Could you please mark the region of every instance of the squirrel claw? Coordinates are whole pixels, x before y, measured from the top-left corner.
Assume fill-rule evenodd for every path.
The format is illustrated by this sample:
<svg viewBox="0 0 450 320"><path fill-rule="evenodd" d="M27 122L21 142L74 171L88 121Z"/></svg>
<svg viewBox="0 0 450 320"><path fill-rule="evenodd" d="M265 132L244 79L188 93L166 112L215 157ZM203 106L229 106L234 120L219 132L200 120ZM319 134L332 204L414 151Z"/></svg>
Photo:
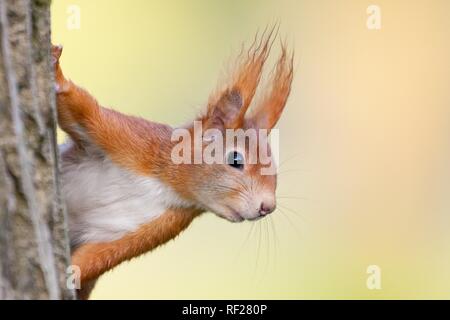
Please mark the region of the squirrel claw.
<svg viewBox="0 0 450 320"><path fill-rule="evenodd" d="M63 48L62 45L52 45L51 50L51 61L55 71L55 81L54 87L55 91L57 94L62 93L67 91L67 86L68 88L67 82L64 77L59 64L59 60L61 56Z"/></svg>
<svg viewBox="0 0 450 320"><path fill-rule="evenodd" d="M60 57L62 53L63 47L62 45L52 45L51 51L52 57L52 63L54 64L58 62Z"/></svg>

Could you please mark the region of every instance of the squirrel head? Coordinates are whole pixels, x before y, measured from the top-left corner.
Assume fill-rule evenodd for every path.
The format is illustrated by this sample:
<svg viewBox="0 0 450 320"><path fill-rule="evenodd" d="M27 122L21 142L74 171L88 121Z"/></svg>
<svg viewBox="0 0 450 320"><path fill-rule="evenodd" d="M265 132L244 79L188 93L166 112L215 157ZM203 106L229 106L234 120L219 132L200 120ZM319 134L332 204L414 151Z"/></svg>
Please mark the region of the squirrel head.
<svg viewBox="0 0 450 320"><path fill-rule="evenodd" d="M259 85L263 68L274 40L272 36L273 30L255 41L248 50L243 50L239 57L236 71L222 90L215 92L210 98L205 113L196 120L194 124L181 129L185 132L171 141L177 141L183 136L185 150L180 149L178 144L172 149L171 158L181 156L187 161L178 161L170 170L174 176L171 184L179 192L202 208L234 222L258 219L274 211L276 206L275 193L277 180L274 159L269 144L268 135L280 117L290 92L293 75L293 54L288 54L286 47L282 42L280 56L265 88L261 90L261 96L252 103L256 90Z"/></svg>

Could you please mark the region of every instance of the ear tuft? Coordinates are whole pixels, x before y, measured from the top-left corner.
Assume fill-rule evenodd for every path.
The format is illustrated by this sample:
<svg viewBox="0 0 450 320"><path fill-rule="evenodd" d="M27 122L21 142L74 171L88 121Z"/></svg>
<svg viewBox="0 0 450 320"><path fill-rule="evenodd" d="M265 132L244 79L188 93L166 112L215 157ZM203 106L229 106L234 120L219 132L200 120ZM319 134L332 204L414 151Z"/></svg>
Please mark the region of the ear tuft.
<svg viewBox="0 0 450 320"><path fill-rule="evenodd" d="M294 72L293 68L294 52L288 53L287 46L283 43L281 43L281 54L278 60L273 74L271 78L264 97L257 105L253 114L246 122L261 129L271 129L274 127L281 116L282 111L283 111L291 90L291 86Z"/></svg>
<svg viewBox="0 0 450 320"><path fill-rule="evenodd" d="M256 34L254 41L250 45L247 50L243 47L237 59L235 68L225 86L225 90L217 91L209 98L208 115L221 113L216 111L215 108L223 108L223 103L226 99L229 109L226 113L226 118L224 122L227 128L236 128L244 126L245 114L250 105L260 81L264 65L270 52L272 46L277 36L279 26L275 25L271 28L267 27L261 35ZM231 114L233 110L238 114Z"/></svg>
<svg viewBox="0 0 450 320"><path fill-rule="evenodd" d="M261 78L264 66L274 42L277 38L279 26L275 25L271 28L266 28L261 36L256 35L254 40L247 50L243 48L238 58L236 68L224 90L218 91L210 96L207 113L202 119L209 128L216 128L220 129L229 128L235 129L249 126L271 130L280 117L290 93L293 76L293 59L294 53L289 53L285 44L281 41L281 53L271 77L270 82L261 101L257 105L252 116L246 119L246 113L254 97Z"/></svg>

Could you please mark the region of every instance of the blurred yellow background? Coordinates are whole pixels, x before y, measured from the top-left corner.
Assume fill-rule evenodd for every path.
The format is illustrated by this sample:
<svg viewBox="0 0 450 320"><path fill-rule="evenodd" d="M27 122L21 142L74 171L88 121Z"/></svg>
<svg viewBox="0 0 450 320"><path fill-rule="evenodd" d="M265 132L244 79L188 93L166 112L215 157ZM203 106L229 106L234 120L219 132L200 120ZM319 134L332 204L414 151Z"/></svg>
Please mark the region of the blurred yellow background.
<svg viewBox="0 0 450 320"><path fill-rule="evenodd" d="M52 7L53 42L65 45L61 64L69 78L87 89L105 106L160 122L176 125L191 119L205 103L218 78L243 41L251 41L257 30L277 21L281 22L281 34L295 47L297 68L290 99L280 123L281 159L278 194L279 209L269 218L255 223L231 224L208 213L199 218L174 241L130 262L125 263L102 277L92 295L94 299L126 298L144 299L265 298L269 299L314 298L450 298L450 70L450 1L398 0L233 1L55 0ZM368 265L378 265L381 270L381 290L369 290L366 285ZM365 24L369 16L366 10L372 4L379 6L381 13L381 30L369 30ZM80 24L75 21L79 8Z"/></svg>

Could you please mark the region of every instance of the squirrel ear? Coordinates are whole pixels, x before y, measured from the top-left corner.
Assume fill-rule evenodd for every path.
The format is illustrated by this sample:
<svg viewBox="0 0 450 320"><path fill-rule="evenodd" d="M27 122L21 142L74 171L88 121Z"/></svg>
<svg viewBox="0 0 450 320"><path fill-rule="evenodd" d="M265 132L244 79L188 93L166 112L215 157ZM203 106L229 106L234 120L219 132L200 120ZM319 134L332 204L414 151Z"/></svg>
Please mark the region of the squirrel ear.
<svg viewBox="0 0 450 320"><path fill-rule="evenodd" d="M290 93L293 76L293 61L294 53L288 56L286 48L282 43L282 52L275 68L275 71L272 77L268 88L267 93L260 103L256 106L255 110L252 114L246 121L247 126L270 130L274 127L279 119L284 108Z"/></svg>
<svg viewBox="0 0 450 320"><path fill-rule="evenodd" d="M271 47L276 37L278 31L274 25L270 30L267 26L261 36L256 35L254 40L248 49L243 48L236 61L235 69L230 76L226 83L225 90L214 92L210 97L206 118L213 127L217 127L221 124L224 128L230 128L234 129L242 127L245 121L245 114L249 107L261 78L263 67L270 52Z"/></svg>
<svg viewBox="0 0 450 320"><path fill-rule="evenodd" d="M206 123L207 128L215 128L219 129L234 128L240 116L240 111L243 106L243 102L241 94L237 91L226 91L221 97L217 103L208 107L208 113L206 117Z"/></svg>

